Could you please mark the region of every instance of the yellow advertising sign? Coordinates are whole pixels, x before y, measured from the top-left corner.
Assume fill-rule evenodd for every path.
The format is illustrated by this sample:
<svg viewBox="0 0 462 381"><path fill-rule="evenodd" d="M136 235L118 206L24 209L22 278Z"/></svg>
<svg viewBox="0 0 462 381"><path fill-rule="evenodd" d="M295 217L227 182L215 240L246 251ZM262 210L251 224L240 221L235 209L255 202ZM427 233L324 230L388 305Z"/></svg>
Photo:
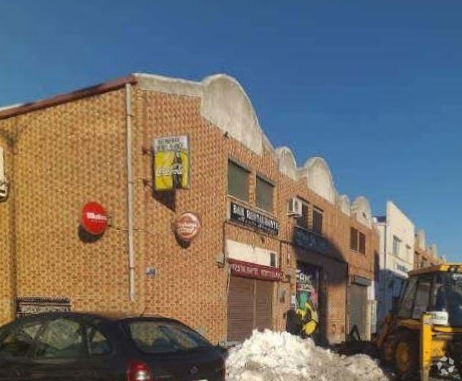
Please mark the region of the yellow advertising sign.
<svg viewBox="0 0 462 381"><path fill-rule="evenodd" d="M190 157L188 136L171 136L171 137L154 138L154 189L160 191L178 189L189 189L190 185Z"/></svg>

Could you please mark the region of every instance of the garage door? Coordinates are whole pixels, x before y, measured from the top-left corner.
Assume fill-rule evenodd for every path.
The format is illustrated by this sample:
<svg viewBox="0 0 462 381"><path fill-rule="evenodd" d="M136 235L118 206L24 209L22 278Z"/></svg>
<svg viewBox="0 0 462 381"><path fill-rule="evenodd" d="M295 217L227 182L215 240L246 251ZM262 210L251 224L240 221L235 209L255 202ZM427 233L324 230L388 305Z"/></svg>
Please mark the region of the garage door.
<svg viewBox="0 0 462 381"><path fill-rule="evenodd" d="M350 284L349 313L349 331L350 333L354 326L356 326L359 332L361 339L366 339L366 330L367 302L367 288L368 287L356 284Z"/></svg>
<svg viewBox="0 0 462 381"><path fill-rule="evenodd" d="M252 279L240 277L231 276L228 297L228 341L242 341L251 336L253 329L272 329L272 304L273 282Z"/></svg>

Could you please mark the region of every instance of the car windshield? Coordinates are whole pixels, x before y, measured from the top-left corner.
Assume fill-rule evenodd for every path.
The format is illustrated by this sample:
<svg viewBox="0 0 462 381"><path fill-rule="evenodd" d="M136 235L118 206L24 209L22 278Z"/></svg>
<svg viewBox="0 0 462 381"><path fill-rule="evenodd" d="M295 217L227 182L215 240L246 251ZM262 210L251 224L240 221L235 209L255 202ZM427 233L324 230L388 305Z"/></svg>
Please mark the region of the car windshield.
<svg viewBox="0 0 462 381"><path fill-rule="evenodd" d="M183 352L211 346L209 342L198 333L184 325L170 321L161 321L147 320L133 321L127 321L129 335L139 349L144 352L153 354Z"/></svg>

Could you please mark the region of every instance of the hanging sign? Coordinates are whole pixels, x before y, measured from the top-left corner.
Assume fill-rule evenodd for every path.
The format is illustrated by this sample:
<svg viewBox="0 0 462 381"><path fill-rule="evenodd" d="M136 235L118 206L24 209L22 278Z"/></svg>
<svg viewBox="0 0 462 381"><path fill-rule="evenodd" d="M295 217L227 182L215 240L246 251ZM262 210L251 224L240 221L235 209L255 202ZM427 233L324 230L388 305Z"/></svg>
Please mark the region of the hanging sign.
<svg viewBox="0 0 462 381"><path fill-rule="evenodd" d="M230 204L229 216L229 220L255 229L268 234L274 235L278 235L279 229L279 222L271 218L250 209L243 206L237 204L231 201Z"/></svg>
<svg viewBox="0 0 462 381"><path fill-rule="evenodd" d="M187 242L191 241L197 236L201 229L201 223L199 217L193 213L189 212L184 212L174 221L173 228L175 233L180 240Z"/></svg>
<svg viewBox="0 0 462 381"><path fill-rule="evenodd" d="M188 136L172 136L170 137L163 137L154 139L154 186L155 190L160 191L178 189L189 189L190 185L190 158Z"/></svg>
<svg viewBox="0 0 462 381"><path fill-rule="evenodd" d="M81 222L82 227L89 233L93 235L99 235L103 234L107 227L108 223L108 218L105 210L101 204L94 202L89 202L85 204L82 211Z"/></svg>

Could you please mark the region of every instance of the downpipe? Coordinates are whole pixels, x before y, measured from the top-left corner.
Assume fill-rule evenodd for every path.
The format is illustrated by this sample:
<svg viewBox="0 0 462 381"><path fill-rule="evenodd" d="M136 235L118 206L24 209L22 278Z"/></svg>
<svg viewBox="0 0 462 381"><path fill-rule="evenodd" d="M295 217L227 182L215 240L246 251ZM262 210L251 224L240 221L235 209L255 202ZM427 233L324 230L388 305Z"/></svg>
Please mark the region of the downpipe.
<svg viewBox="0 0 462 381"><path fill-rule="evenodd" d="M133 190L134 186L133 177L132 159L133 155L132 142L132 91L131 84L125 84L126 118L126 155L127 177L127 218L128 234L127 234L129 274L129 295L130 301L135 301L135 267L134 244L134 216L133 207L134 203L133 198Z"/></svg>

